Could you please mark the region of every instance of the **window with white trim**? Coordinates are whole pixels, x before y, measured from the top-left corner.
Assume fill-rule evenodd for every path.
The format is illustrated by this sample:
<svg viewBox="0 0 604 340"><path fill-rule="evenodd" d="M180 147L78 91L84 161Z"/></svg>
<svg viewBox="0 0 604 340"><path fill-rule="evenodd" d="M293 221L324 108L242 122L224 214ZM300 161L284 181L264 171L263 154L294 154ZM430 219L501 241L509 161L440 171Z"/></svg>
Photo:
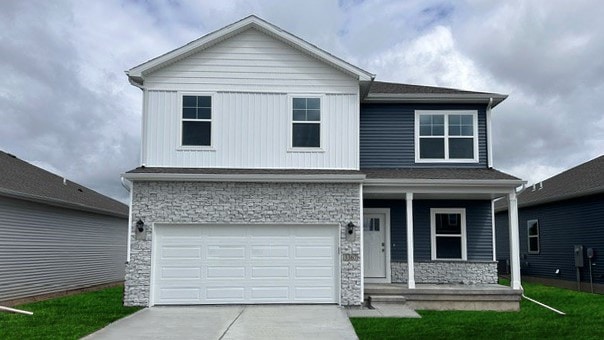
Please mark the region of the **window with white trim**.
<svg viewBox="0 0 604 340"><path fill-rule="evenodd" d="M416 162L478 162L478 142L477 111L441 111L433 110L431 111L416 111L415 130Z"/></svg>
<svg viewBox="0 0 604 340"><path fill-rule="evenodd" d="M320 148L321 144L321 98L315 97L294 97L292 100L292 148Z"/></svg>
<svg viewBox="0 0 604 340"><path fill-rule="evenodd" d="M538 220L527 220L528 248L528 253L535 254L539 254L540 250L539 229L539 224Z"/></svg>
<svg viewBox="0 0 604 340"><path fill-rule="evenodd" d="M466 213L464 208L453 208L441 209L434 208L430 210L431 216L431 256L432 260L467 260L466 237Z"/></svg>
<svg viewBox="0 0 604 340"><path fill-rule="evenodd" d="M182 133L181 146L211 146L211 130L212 108L212 97L209 95L182 95Z"/></svg>

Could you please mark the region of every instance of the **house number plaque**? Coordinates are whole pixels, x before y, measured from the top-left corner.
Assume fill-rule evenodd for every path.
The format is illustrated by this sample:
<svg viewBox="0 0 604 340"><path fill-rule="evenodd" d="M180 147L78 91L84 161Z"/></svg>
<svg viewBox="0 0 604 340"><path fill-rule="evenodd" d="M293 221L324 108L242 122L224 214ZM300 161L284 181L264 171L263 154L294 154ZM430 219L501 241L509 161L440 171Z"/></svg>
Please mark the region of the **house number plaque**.
<svg viewBox="0 0 604 340"><path fill-rule="evenodd" d="M347 261L350 262L355 261L359 261L359 255L357 254L343 254L343 261Z"/></svg>

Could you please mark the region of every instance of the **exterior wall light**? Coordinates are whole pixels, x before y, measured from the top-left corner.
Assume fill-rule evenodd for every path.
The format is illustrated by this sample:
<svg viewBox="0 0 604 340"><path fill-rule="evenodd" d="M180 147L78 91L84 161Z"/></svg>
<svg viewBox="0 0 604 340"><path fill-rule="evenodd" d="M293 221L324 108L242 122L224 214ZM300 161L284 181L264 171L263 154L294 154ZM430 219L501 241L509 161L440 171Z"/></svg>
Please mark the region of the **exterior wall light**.
<svg viewBox="0 0 604 340"><path fill-rule="evenodd" d="M138 232L143 232L144 230L144 223L140 218L136 223L136 225Z"/></svg>
<svg viewBox="0 0 604 340"><path fill-rule="evenodd" d="M347 232L350 236L351 235L355 232L354 231L355 226L353 222L349 222L347 225Z"/></svg>

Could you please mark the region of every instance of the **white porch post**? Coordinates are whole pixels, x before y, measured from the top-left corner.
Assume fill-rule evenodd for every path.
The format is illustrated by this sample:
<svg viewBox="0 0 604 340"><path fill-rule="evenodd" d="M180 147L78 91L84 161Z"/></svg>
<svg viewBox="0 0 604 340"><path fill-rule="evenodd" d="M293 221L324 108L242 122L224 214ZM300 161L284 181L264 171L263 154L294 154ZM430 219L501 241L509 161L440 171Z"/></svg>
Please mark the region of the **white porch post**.
<svg viewBox="0 0 604 340"><path fill-rule="evenodd" d="M514 289L521 289L520 260L519 231L518 216L518 212L516 192L513 191L508 194L508 210L509 226L510 248L511 283L511 287Z"/></svg>
<svg viewBox="0 0 604 340"><path fill-rule="evenodd" d="M406 195L406 209L407 243L407 260L408 282L408 289L415 289L414 261L414 251L413 228L413 193L408 192Z"/></svg>

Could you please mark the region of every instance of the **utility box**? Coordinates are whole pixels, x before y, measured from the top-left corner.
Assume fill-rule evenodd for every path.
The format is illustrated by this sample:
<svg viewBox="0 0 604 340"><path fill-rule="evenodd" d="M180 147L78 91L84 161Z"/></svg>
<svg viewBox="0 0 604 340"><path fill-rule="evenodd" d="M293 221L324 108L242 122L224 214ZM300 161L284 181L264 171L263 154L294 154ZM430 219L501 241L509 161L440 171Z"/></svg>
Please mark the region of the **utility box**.
<svg viewBox="0 0 604 340"><path fill-rule="evenodd" d="M584 255L583 246L581 245L576 245L574 246L575 266L578 268L582 268L584 265Z"/></svg>

